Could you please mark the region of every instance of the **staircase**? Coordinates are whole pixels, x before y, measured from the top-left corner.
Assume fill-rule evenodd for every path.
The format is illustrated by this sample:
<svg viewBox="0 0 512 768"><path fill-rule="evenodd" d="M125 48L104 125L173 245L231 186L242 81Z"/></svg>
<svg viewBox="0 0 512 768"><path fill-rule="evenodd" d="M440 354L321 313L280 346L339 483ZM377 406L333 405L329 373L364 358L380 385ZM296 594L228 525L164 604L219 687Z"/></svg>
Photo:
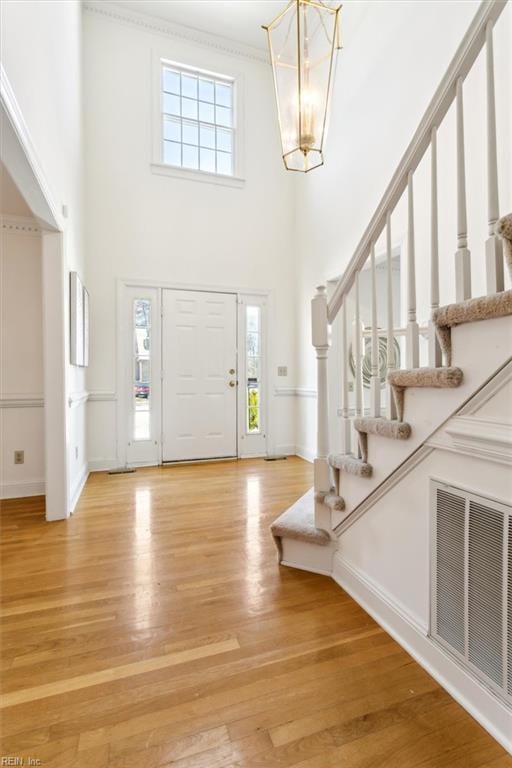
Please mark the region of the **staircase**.
<svg viewBox="0 0 512 768"><path fill-rule="evenodd" d="M509 43L512 18L503 1L482 2L341 279L330 294L320 285L312 301L312 341L317 357L317 448L314 466L314 487L271 525L280 564L331 576L512 755L512 350L512 214L500 215L498 189L498 156L503 157L505 145L497 147L497 135L509 142L510 127L497 131L494 76L494 40L496 24L505 22ZM485 65L485 104L470 104L473 122L486 115L486 171L466 176L466 164L479 163L470 150L466 159L464 94L466 78L478 63ZM466 178L473 180L472 229L488 225L488 237L472 257L469 250ZM446 182L446 148L441 143L452 126L448 110L454 113L455 148L452 152L456 191ZM393 231L405 237L405 276L396 282ZM430 203L414 206L414 185L425 191L425 175L430 182ZM416 232L431 232L427 248L416 248ZM438 189L438 139L446 183ZM453 238L453 255L446 252L447 228L453 222L449 236ZM425 310L429 310L428 326L417 322ZM474 221L478 209L483 211L481 221ZM511 172L502 161L499 172ZM421 210L429 220L417 220Z"/></svg>
<svg viewBox="0 0 512 768"><path fill-rule="evenodd" d="M495 0L482 3L423 118L353 256L329 299L325 286L320 286L312 301L312 339L317 361L317 453L314 465L314 487L271 525L281 563L322 573L332 573L332 559L340 544L340 537L357 517L360 509L447 420L459 412L510 360L512 332L512 290L505 290L505 264L512 280L512 214L499 217L494 76L493 31L506 3ZM468 246L464 125L464 82L481 51L486 60L487 182L489 236L485 244L487 295L471 298L471 256ZM439 242L437 132L452 104L456 111L456 161L457 189L454 256L455 294L453 303L439 307L440 271ZM420 366L420 330L416 311L414 174L427 152L430 160L431 205L430 210L430 320L428 328L428 365ZM406 368L396 368L395 361L398 333L394 319L392 268L392 217L403 194L407 201L407 324L404 330ZM329 450L329 425L335 415L329 413L328 385L331 330L336 326L340 338L341 380L335 383L341 394L341 451ZM362 327L360 279L364 269L369 270L371 319L369 328ZM386 240L386 290L379 292L376 276L376 247L380 237ZM370 332L369 403L365 404L363 381L364 337ZM379 353L385 333L386 387L382 388ZM377 306L386 306L386 329L378 327Z"/></svg>

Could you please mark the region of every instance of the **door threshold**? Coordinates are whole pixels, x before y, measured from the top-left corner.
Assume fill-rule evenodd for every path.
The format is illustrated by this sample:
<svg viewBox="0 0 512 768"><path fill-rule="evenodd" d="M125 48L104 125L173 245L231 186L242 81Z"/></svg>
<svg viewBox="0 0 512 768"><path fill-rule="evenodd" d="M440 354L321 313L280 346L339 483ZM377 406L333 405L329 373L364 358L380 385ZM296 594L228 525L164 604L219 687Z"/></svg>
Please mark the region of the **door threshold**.
<svg viewBox="0 0 512 768"><path fill-rule="evenodd" d="M230 457L226 457L210 458L200 459L178 460L174 460L162 461L162 466L179 466L195 464L204 464L221 463L234 462L239 460L239 456L232 456Z"/></svg>

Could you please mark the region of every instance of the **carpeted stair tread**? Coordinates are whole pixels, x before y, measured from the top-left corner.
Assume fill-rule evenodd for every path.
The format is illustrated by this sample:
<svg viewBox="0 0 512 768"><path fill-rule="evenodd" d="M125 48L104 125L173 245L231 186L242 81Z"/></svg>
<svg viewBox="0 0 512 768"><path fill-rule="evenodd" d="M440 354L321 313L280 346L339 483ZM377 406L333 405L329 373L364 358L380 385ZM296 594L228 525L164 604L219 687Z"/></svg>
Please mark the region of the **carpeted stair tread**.
<svg viewBox="0 0 512 768"><path fill-rule="evenodd" d="M512 315L512 290L508 290L497 293L443 306L435 310L432 318L436 325L449 328L465 323L481 321L487 319L503 317L508 315Z"/></svg>
<svg viewBox="0 0 512 768"><path fill-rule="evenodd" d="M451 366L447 367L432 368L426 367L412 369L403 369L391 371L388 376L389 383L394 387L405 388L412 387L454 388L461 384L463 377L463 373L460 368Z"/></svg>
<svg viewBox="0 0 512 768"><path fill-rule="evenodd" d="M373 470L372 466L368 463L351 455L341 454L331 454L329 457L329 463L331 467L346 472L346 473L362 477L371 477Z"/></svg>
<svg viewBox="0 0 512 768"><path fill-rule="evenodd" d="M345 508L345 502L343 498L335 493L334 489L332 489L331 492L326 493L318 492L315 497L317 501L318 500L334 511L343 511Z"/></svg>
<svg viewBox="0 0 512 768"><path fill-rule="evenodd" d="M411 434L411 425L403 421L386 419L381 417L359 417L354 419L354 427L358 432L363 433L377 435L393 439L408 439Z"/></svg>
<svg viewBox="0 0 512 768"><path fill-rule="evenodd" d="M475 298L441 307L434 311L432 317L436 327L436 333L446 362L451 366L452 353L451 329L456 326L467 323L508 316L512 315L512 289L484 296Z"/></svg>
<svg viewBox="0 0 512 768"><path fill-rule="evenodd" d="M329 545L330 541L329 534L325 531L315 527L314 512L314 497L313 492L309 491L276 519L270 526L271 532L275 539L286 538L298 540L323 546Z"/></svg>

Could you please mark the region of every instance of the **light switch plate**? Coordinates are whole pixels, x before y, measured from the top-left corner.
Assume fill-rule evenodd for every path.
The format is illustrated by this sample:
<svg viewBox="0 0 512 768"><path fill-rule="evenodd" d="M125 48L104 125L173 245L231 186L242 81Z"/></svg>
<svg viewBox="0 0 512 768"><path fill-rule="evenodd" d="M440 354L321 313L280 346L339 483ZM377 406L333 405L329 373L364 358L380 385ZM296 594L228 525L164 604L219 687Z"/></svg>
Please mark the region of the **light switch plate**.
<svg viewBox="0 0 512 768"><path fill-rule="evenodd" d="M277 371L279 377L286 377L288 374L287 370L287 366L278 366Z"/></svg>

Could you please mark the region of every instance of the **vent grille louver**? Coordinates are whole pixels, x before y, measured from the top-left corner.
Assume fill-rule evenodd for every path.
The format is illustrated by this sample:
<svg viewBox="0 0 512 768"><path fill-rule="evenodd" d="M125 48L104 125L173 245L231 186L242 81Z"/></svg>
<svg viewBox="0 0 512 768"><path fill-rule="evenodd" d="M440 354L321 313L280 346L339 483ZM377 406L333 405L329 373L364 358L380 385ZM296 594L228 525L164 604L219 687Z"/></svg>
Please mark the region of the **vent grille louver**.
<svg viewBox="0 0 512 768"><path fill-rule="evenodd" d="M431 635L458 658L470 672L488 685L508 703L512 705L512 511L510 507L440 483L433 482L433 519L432 618Z"/></svg>
<svg viewBox="0 0 512 768"><path fill-rule="evenodd" d="M465 579L464 550L465 522L465 501L451 493L437 489L437 558L438 564L436 597L437 605L437 633L460 653L464 654L465 646L464 618L465 612L464 583Z"/></svg>
<svg viewBox="0 0 512 768"><path fill-rule="evenodd" d="M470 501L469 506L469 531L468 552L469 556L468 575L468 626L469 660L500 687L503 683L503 537L504 515L484 506Z"/></svg>

